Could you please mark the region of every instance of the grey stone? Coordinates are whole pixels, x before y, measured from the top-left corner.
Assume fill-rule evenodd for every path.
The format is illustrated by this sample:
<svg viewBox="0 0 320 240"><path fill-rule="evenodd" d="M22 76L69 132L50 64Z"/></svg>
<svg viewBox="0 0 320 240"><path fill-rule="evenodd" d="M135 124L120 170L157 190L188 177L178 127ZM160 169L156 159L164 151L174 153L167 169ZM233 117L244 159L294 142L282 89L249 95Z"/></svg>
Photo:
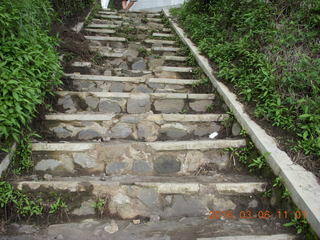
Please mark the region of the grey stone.
<svg viewBox="0 0 320 240"><path fill-rule="evenodd" d="M37 171L45 171L50 170L54 171L57 168L63 164L59 161L53 159L49 159L47 160L42 160L36 164L35 169Z"/></svg>
<svg viewBox="0 0 320 240"><path fill-rule="evenodd" d="M159 222L160 220L160 216L156 215L151 215L150 218L150 222Z"/></svg>
<svg viewBox="0 0 320 240"><path fill-rule="evenodd" d="M96 160L89 156L88 154L84 153L74 153L73 156L74 162L79 165L83 168L93 168L97 167L97 165Z"/></svg>
<svg viewBox="0 0 320 240"><path fill-rule="evenodd" d="M168 205L171 205L173 200L173 196L172 195L169 195L165 196L165 199Z"/></svg>
<svg viewBox="0 0 320 240"><path fill-rule="evenodd" d="M142 122L137 125L138 132L137 130L138 138L140 139L144 139L144 140L149 142L150 141L156 141L158 137L159 133L159 127L155 124L151 122Z"/></svg>
<svg viewBox="0 0 320 240"><path fill-rule="evenodd" d="M221 128L222 127L214 123L211 123L210 126L205 125L203 126L198 126L194 131L194 135L202 137L202 136L206 136L207 135L208 137L211 133L215 132L219 132Z"/></svg>
<svg viewBox="0 0 320 240"><path fill-rule="evenodd" d="M106 76L112 76L112 71L108 69L106 70L105 70L103 75Z"/></svg>
<svg viewBox="0 0 320 240"><path fill-rule="evenodd" d="M111 61L110 60L110 64L117 67L122 63L122 59L118 58L115 59Z"/></svg>
<svg viewBox="0 0 320 240"><path fill-rule="evenodd" d="M191 217L194 216L203 216L207 211L206 206L205 206L198 200L192 197L180 195L174 195L174 198L173 203L171 208L167 208L165 212L165 215L170 217L179 216Z"/></svg>
<svg viewBox="0 0 320 240"><path fill-rule="evenodd" d="M111 42L109 43L111 48L124 48L124 44L120 42Z"/></svg>
<svg viewBox="0 0 320 240"><path fill-rule="evenodd" d="M145 85L143 84L141 84L136 87L135 88L133 92L148 93L152 93L153 91L153 90L149 88Z"/></svg>
<svg viewBox="0 0 320 240"><path fill-rule="evenodd" d="M120 124L117 124L113 127L111 129L111 137L114 138L125 138L129 137L132 133L132 129L131 128L128 124L122 123L118 123Z"/></svg>
<svg viewBox="0 0 320 240"><path fill-rule="evenodd" d="M64 110L76 110L76 103L75 103L70 95L68 95L58 99L58 105L61 105L62 106Z"/></svg>
<svg viewBox="0 0 320 240"><path fill-rule="evenodd" d="M113 221L112 219L110 224L106 224L104 228L104 231L110 234L111 234L115 233L119 231L119 228L117 224L114 220Z"/></svg>
<svg viewBox="0 0 320 240"><path fill-rule="evenodd" d="M158 199L158 195L154 188L141 188L138 192L137 196L144 204L150 208L155 208L157 205Z"/></svg>
<svg viewBox="0 0 320 240"><path fill-rule="evenodd" d="M72 211L72 214L78 216L85 216L94 215L95 213L94 204L96 203L92 200L87 200L89 201L82 202L81 207L76 209Z"/></svg>
<svg viewBox="0 0 320 240"><path fill-rule="evenodd" d="M133 163L132 172L135 174L148 174L152 173L152 169L150 165L146 162L142 160L138 160Z"/></svg>
<svg viewBox="0 0 320 240"><path fill-rule="evenodd" d="M167 100L156 100L154 104L155 110L159 112L166 113L177 113L181 112L184 106L184 100L171 100L165 99Z"/></svg>
<svg viewBox="0 0 320 240"><path fill-rule="evenodd" d="M177 160L175 156L171 155L162 155L158 157L157 157L154 162L154 171L158 173L159 174L165 174L176 173L180 171L181 163L181 162Z"/></svg>
<svg viewBox="0 0 320 240"><path fill-rule="evenodd" d="M128 123L132 123L134 124L139 123L139 118L135 116L128 115L124 115L121 119L122 122Z"/></svg>
<svg viewBox="0 0 320 240"><path fill-rule="evenodd" d="M85 100L87 105L92 109L94 109L98 106L99 100L100 102L99 98L98 98L91 96L87 96Z"/></svg>
<svg viewBox="0 0 320 240"><path fill-rule="evenodd" d="M58 138L66 138L71 137L71 134L72 132L68 130L63 127L56 127L52 129L52 130Z"/></svg>
<svg viewBox="0 0 320 240"><path fill-rule="evenodd" d="M112 92L123 92L124 88L125 85L122 83L112 83L110 90Z"/></svg>
<svg viewBox="0 0 320 240"><path fill-rule="evenodd" d="M123 162L114 162L109 164L108 164L106 168L106 174L109 175L118 174L127 167L127 164Z"/></svg>
<svg viewBox="0 0 320 240"><path fill-rule="evenodd" d="M150 97L147 95L136 95L128 99L127 106L127 112L130 113L142 113L150 111L151 107Z"/></svg>
<svg viewBox="0 0 320 240"><path fill-rule="evenodd" d="M197 112L206 112L208 106L212 104L212 100L200 100L192 102L189 104L191 109Z"/></svg>
<svg viewBox="0 0 320 240"><path fill-rule="evenodd" d="M53 176L49 174L44 174L44 179L48 181L52 180L53 178Z"/></svg>
<svg viewBox="0 0 320 240"><path fill-rule="evenodd" d="M242 128L239 123L235 122L232 126L232 135L235 136L239 136L241 132Z"/></svg>
<svg viewBox="0 0 320 240"><path fill-rule="evenodd" d="M132 64L131 68L133 69L131 70L138 70L142 71L146 69L146 64L143 58L138 58L140 59L136 59L136 61Z"/></svg>
<svg viewBox="0 0 320 240"><path fill-rule="evenodd" d="M166 124L161 127L161 132L166 134L170 139L177 139L185 137L188 133L188 129L186 127L179 123L176 123L172 124Z"/></svg>
<svg viewBox="0 0 320 240"><path fill-rule="evenodd" d="M98 138L102 138L102 135L99 133L93 130L89 129L85 130L83 130L79 132L78 137L79 140L89 140Z"/></svg>
<svg viewBox="0 0 320 240"><path fill-rule="evenodd" d="M98 69L92 68L91 67L90 72L92 75L100 75L100 71Z"/></svg>
<svg viewBox="0 0 320 240"><path fill-rule="evenodd" d="M17 225L18 227L17 232L21 234L30 234L35 233L39 231L39 228L33 225Z"/></svg>
<svg viewBox="0 0 320 240"><path fill-rule="evenodd" d="M119 66L118 67L123 70L128 70L129 68L126 62L121 62Z"/></svg>
<svg viewBox="0 0 320 240"><path fill-rule="evenodd" d="M99 110L100 112L111 113L119 113L121 112L121 108L118 103L112 102L104 101L99 104Z"/></svg>
<svg viewBox="0 0 320 240"><path fill-rule="evenodd" d="M249 208L257 208L258 206L258 201L254 199L253 200L249 202L248 207Z"/></svg>

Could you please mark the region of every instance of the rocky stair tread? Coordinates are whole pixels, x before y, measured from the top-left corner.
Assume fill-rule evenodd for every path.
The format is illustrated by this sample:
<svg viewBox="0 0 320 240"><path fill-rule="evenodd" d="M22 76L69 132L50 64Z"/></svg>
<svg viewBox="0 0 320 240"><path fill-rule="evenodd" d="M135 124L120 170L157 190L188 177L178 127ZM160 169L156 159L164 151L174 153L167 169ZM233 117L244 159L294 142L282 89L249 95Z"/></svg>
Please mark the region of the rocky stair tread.
<svg viewBox="0 0 320 240"><path fill-rule="evenodd" d="M124 52L119 52L111 51L110 48L97 46L90 46L89 44L89 47L90 51L97 52L99 52L100 55L104 57L111 58L122 58L126 55L125 54Z"/></svg>
<svg viewBox="0 0 320 240"><path fill-rule="evenodd" d="M151 48L153 51L160 52L177 52L181 51L181 48L173 47L153 47Z"/></svg>
<svg viewBox="0 0 320 240"><path fill-rule="evenodd" d="M108 11L100 11L97 13L109 15L114 15L118 14L118 12Z"/></svg>
<svg viewBox="0 0 320 240"><path fill-rule="evenodd" d="M80 62L76 61L72 63L71 66L74 67L78 67L83 68L81 67L86 67L90 68L92 65L92 63L90 62Z"/></svg>
<svg viewBox="0 0 320 240"><path fill-rule="evenodd" d="M144 40L145 43L152 44L156 44L171 45L175 45L176 43L176 41L166 40L149 39L148 39Z"/></svg>
<svg viewBox="0 0 320 240"><path fill-rule="evenodd" d="M162 21L162 19L158 18L146 18L148 22L149 21L152 22L161 23Z"/></svg>
<svg viewBox="0 0 320 240"><path fill-rule="evenodd" d="M189 73L193 72L193 69L195 68L191 67L177 67L165 66L161 66L160 68L162 71L173 72Z"/></svg>
<svg viewBox="0 0 320 240"><path fill-rule="evenodd" d="M187 61L187 57L179 56L164 56L164 60L167 61L172 61L183 62Z"/></svg>
<svg viewBox="0 0 320 240"><path fill-rule="evenodd" d="M174 34L162 33L153 33L152 36L155 37L159 37L170 38L174 37Z"/></svg>
<svg viewBox="0 0 320 240"><path fill-rule="evenodd" d="M105 29L87 28L85 28L84 31L88 32L97 33L112 34L114 34L116 31L115 30Z"/></svg>
<svg viewBox="0 0 320 240"><path fill-rule="evenodd" d="M164 28L163 27L162 32L167 33L168 33L172 32L170 28Z"/></svg>
<svg viewBox="0 0 320 240"><path fill-rule="evenodd" d="M104 24L92 23L90 24L86 27L91 28L107 28L105 29L112 28L110 29L120 28L120 25L110 24ZM102 21L97 19L96 19L96 21ZM108 22L107 20L106 22Z"/></svg>
<svg viewBox="0 0 320 240"><path fill-rule="evenodd" d="M102 18L111 19L123 19L123 17L122 16L114 15L99 14L97 15L95 15Z"/></svg>
<svg viewBox="0 0 320 240"><path fill-rule="evenodd" d="M182 114L155 114L147 113L145 114L54 114L46 115L43 124L45 128L40 134L44 136L51 136L52 139L77 141L84 140L111 139L124 139L149 142L169 140L192 140L207 139L215 131L218 135L226 130L221 123L229 117L227 114L192 114L188 115Z"/></svg>
<svg viewBox="0 0 320 240"><path fill-rule="evenodd" d="M201 238L197 238L197 240L292 240L297 239L297 237L293 235L289 234L274 234L272 235L254 235L236 236L231 236L217 237Z"/></svg>
<svg viewBox="0 0 320 240"><path fill-rule="evenodd" d="M109 142L84 142L76 143L72 142L54 143L41 142L32 144L32 154L36 172L40 174L49 173L58 176L70 176L107 173L109 175L130 174L143 175L152 175L157 176L165 174L177 175L181 176L193 174L207 164L211 165L212 170L227 170L231 164L230 153L223 150L226 148L238 148L246 145L246 140L238 140L208 140L186 141L143 142L135 142L133 141L121 142L113 140ZM122 137L126 130L124 127L113 133L112 137Z"/></svg>
<svg viewBox="0 0 320 240"><path fill-rule="evenodd" d="M107 177L102 178L83 176L85 177L61 178L52 178L48 181L29 181L21 180L13 183L19 190L30 193L44 191L52 191L73 197L74 204L70 210L69 216L74 216L81 211L81 207L92 207L93 203L100 199L104 200L108 199L106 207L111 216L115 216L120 219L128 219L145 218L154 215L158 215L162 219L169 219L173 217L186 217L205 216L209 213L209 209L230 209L239 212L241 207L234 203L242 198L242 207L246 208L250 201L257 200L256 209L260 204L258 200L257 194L264 192L267 186L266 182L256 181L248 181L249 179L243 176L236 176L232 178L239 181L226 182L226 178L218 180L219 176L187 177L157 177L127 176ZM86 213L85 216L95 216L94 210L91 214Z"/></svg>
<svg viewBox="0 0 320 240"><path fill-rule="evenodd" d="M147 16L148 18L161 17L161 14L159 13L154 13L152 14L147 14Z"/></svg>
<svg viewBox="0 0 320 240"><path fill-rule="evenodd" d="M100 41L104 41L119 42L127 42L127 39L126 38L118 37L114 37L98 36L84 36L85 38L89 40Z"/></svg>
<svg viewBox="0 0 320 240"><path fill-rule="evenodd" d="M274 222L267 224L260 220L254 220L248 221L244 219L236 220L220 220L216 221L208 219L208 217L198 217L176 218L165 220L158 220L156 215L148 221L141 221L140 224L133 224L133 221L125 220L117 220L85 219L81 221L50 225L50 226L36 236L24 235L20 235L20 240L58 239L71 240L76 240L80 239L87 240L116 240L123 239L134 240L139 239L143 240L147 238L158 240L162 239L173 240L214 240L242 240L247 239L251 240L253 235L258 240L262 239L271 240L292 240L296 239L286 228L277 226ZM70 229L74 230L70 235ZM282 234L274 234L279 231ZM16 231L12 233L16 235Z"/></svg>
<svg viewBox="0 0 320 240"><path fill-rule="evenodd" d="M114 92L85 92L63 91L57 91L58 100L56 108L62 111L70 113L81 112L92 112L119 113L123 112L130 113L143 113L151 111L155 113L179 113L183 112L194 113L206 113L208 109L208 106L212 106L215 102L215 94L197 94L175 93L136 93Z"/></svg>

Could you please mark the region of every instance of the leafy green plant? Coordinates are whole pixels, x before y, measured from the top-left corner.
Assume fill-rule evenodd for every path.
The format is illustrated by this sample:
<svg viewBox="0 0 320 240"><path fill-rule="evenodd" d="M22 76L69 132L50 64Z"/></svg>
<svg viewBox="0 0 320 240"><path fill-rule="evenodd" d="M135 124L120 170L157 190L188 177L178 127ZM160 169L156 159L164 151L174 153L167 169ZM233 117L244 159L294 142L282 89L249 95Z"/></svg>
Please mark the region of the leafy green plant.
<svg viewBox="0 0 320 240"><path fill-rule="evenodd" d="M62 197L58 197L50 206L49 210L49 214L55 214L59 211L68 207L66 203L60 198Z"/></svg>

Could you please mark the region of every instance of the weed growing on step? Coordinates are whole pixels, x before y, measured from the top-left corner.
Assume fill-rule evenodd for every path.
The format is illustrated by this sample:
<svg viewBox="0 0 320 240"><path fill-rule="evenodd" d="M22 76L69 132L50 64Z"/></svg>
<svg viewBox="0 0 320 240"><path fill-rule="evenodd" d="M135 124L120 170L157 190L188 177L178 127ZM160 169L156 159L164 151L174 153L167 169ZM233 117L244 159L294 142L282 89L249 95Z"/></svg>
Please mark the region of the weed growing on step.
<svg viewBox="0 0 320 240"><path fill-rule="evenodd" d="M139 55L139 57L143 57L144 58L151 55L151 52L146 49L147 48L141 47L138 49Z"/></svg>

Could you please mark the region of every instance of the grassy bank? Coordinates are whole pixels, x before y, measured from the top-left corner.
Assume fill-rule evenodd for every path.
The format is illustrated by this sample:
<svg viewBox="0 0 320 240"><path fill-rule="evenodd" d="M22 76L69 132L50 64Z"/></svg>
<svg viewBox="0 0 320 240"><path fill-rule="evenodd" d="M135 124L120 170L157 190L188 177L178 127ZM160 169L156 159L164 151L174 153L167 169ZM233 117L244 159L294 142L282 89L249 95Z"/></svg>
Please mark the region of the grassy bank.
<svg viewBox="0 0 320 240"><path fill-rule="evenodd" d="M217 77L228 84L238 93L242 100L254 105L254 113L256 117L269 121L272 125L283 129L289 134L293 136L290 150L301 151L315 161L319 161L320 151L320 57L320 2L316 0L295 1L291 0L273 1L262 1L258 0L246 1L230 0L232 1L212 0L200 1L190 0L179 9L174 10L174 14L178 16L179 20L192 39L209 58L213 61L217 68ZM320 162L314 163L320 168Z"/></svg>

